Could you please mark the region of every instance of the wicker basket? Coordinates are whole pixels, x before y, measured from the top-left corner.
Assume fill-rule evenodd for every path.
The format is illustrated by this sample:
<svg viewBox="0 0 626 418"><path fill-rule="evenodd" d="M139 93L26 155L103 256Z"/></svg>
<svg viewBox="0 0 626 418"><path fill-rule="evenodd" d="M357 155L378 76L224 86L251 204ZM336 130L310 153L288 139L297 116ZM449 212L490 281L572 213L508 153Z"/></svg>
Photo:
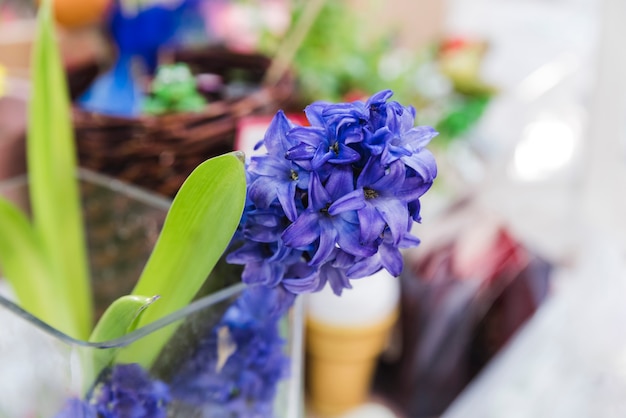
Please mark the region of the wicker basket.
<svg viewBox="0 0 626 418"><path fill-rule="evenodd" d="M200 51L179 51L173 57L174 62L186 62L194 74L210 73L220 75L226 85L235 77L244 77L254 88L243 96L231 100L224 96L210 97L210 102L202 112L173 114L160 116L142 116L135 118L124 118L93 113L78 108L74 108L74 122L80 165L113 176L167 196L173 196L189 173L205 159L233 150L238 119L253 114L271 114L286 104L294 90L294 80L288 75L272 86L262 86L261 81L271 62L269 58L259 55L240 54L220 49L208 49Z"/></svg>

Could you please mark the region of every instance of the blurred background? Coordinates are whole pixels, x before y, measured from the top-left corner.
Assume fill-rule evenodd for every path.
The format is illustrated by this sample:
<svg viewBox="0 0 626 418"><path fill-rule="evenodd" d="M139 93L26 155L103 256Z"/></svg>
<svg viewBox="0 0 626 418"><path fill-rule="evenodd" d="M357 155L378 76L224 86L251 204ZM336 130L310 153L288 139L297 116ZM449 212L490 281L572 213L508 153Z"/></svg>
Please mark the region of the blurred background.
<svg viewBox="0 0 626 418"><path fill-rule="evenodd" d="M377 356L365 398L334 415L348 417L623 417L626 413L626 146L626 55L622 49L626 33L626 2L619 0L55 0L58 31L72 102L80 164L171 198L191 169L204 159L234 149L252 150L276 110L284 109L293 120L302 121L304 106L314 100L357 101L386 88L394 90L394 99L417 108L417 123L435 126L440 133L429 146L438 160L439 174L434 187L422 200L423 222L415 228L423 245L405 253L405 271L397 281L396 320L385 349ZM0 180L23 172L30 47L33 37L35 1L0 0ZM190 97L184 108L172 109L167 97L178 88ZM310 417L322 414L307 400ZM367 305L372 293L356 302Z"/></svg>

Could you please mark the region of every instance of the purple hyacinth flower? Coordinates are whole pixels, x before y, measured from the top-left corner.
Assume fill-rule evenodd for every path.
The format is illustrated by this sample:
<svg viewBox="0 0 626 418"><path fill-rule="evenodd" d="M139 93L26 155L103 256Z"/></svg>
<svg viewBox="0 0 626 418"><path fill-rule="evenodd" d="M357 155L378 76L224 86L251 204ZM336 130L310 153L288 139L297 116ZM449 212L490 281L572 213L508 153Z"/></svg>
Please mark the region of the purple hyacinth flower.
<svg viewBox="0 0 626 418"><path fill-rule="evenodd" d="M289 358L283 354L284 339L280 335L278 321L291 305L295 297L279 287L250 286L227 311L221 320L200 342L195 351L180 368L172 382L172 393L177 400L187 404L200 406L216 416L233 417L272 417L273 406L278 382L289 374Z"/></svg>
<svg viewBox="0 0 626 418"><path fill-rule="evenodd" d="M339 296L342 294L343 289L348 289L352 288L349 278L346 271L354 264L356 257L338 248L336 248L327 262L320 266L320 270L319 274L320 278L320 291L327 282L335 294Z"/></svg>
<svg viewBox="0 0 626 418"><path fill-rule="evenodd" d="M318 170L327 162L334 164L349 164L357 161L361 158L360 153L348 145L362 141L363 107L355 104L332 104L317 102L304 109L311 126L309 127L295 127L289 135L297 144L287 152L286 158L296 161L310 160L312 170Z"/></svg>
<svg viewBox="0 0 626 418"><path fill-rule="evenodd" d="M317 291L321 289L322 285L318 266L311 266L303 262L298 262L289 266L281 283L286 290L295 294L309 293Z"/></svg>
<svg viewBox="0 0 626 418"><path fill-rule="evenodd" d="M118 364L113 367L107 379L97 386L91 400L101 418L167 418L167 406L171 400L168 386L163 382L151 379L147 372L139 364Z"/></svg>
<svg viewBox="0 0 626 418"><path fill-rule="evenodd" d="M376 131L385 126L387 122L387 101L394 93L390 90L383 90L371 96L364 105L369 111L368 125L372 132Z"/></svg>
<svg viewBox="0 0 626 418"><path fill-rule="evenodd" d="M382 165L388 165L399 159L406 165L416 171L426 181L432 182L438 173L434 156L424 147L439 133L429 126L415 126L415 109L411 107L404 107L394 101L387 106L387 113L386 126L382 129L385 136L385 146L381 158Z"/></svg>
<svg viewBox="0 0 626 418"><path fill-rule="evenodd" d="M67 400L63 409L53 418L98 418L97 412L94 408L94 406L89 404L89 402L76 398L72 398Z"/></svg>
<svg viewBox="0 0 626 418"><path fill-rule="evenodd" d="M266 243L247 240L241 247L229 253L225 260L230 263L244 265L244 270L242 274L242 282L249 284L261 284L272 287L276 286L283 279L287 266L300 258L301 252L285 246L281 241Z"/></svg>
<svg viewBox="0 0 626 418"><path fill-rule="evenodd" d="M344 211L332 215L328 210L334 201L350 194L352 189L353 177L352 169L348 167L337 167L331 174L325 186L323 186L316 172L312 174L309 190L309 207L281 234L285 245L296 248L302 247L317 242L317 250L308 264L317 265L324 263L337 245L345 251L351 254L361 256L368 256L374 254L376 250L369 246L363 245L360 238L360 231L357 216L354 211Z"/></svg>
<svg viewBox="0 0 626 418"><path fill-rule="evenodd" d="M309 180L308 171L298 164L285 158L287 151L296 145L287 133L294 127L281 110L273 119L265 135L263 142L268 151L268 155L252 157L248 169L256 177L248 188L249 197L258 208L268 208L277 198L280 203L287 217L293 221L297 216L297 208L295 202L296 187L305 188Z"/></svg>
<svg viewBox="0 0 626 418"><path fill-rule="evenodd" d="M404 234L399 244L395 244L393 238L387 228L383 234L377 253L374 256L360 259L347 268L345 273L347 277L354 279L367 277L375 273L384 268L393 276L399 276L403 268L403 258L399 248L410 248L419 245L420 241L417 237L412 236L408 232Z"/></svg>
<svg viewBox="0 0 626 418"><path fill-rule="evenodd" d="M335 215L349 211L357 210L362 240L367 243L371 243L377 240L387 225L389 228L397 246L405 232L409 213L406 201L397 196L404 192L405 170L404 165L398 161L390 165L386 171L378 158L371 158L357 179L357 189L334 202L328 210L331 215Z"/></svg>

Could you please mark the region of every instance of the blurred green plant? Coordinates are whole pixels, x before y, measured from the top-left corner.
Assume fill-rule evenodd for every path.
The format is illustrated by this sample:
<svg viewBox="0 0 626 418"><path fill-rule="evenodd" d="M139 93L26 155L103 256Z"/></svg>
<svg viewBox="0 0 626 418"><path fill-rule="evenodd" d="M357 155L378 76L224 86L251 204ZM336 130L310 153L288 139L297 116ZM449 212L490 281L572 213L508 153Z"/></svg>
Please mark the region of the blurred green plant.
<svg viewBox="0 0 626 418"><path fill-rule="evenodd" d="M146 98L144 104L144 112L153 115L158 115L167 113L186 112L197 112L203 110L206 104L206 101L203 96L199 94L195 78L186 64L182 63L177 63L168 65L162 65L158 67L156 75L152 82L151 95Z"/></svg>
<svg viewBox="0 0 626 418"><path fill-rule="evenodd" d="M393 90L396 101L409 104L420 110L417 123L432 125L440 129L440 135L433 145L441 145L461 136L477 122L496 90L481 80L480 67L486 48L484 43L436 40L417 51L411 51L398 45L396 32L389 31L377 37L370 36L368 28L364 26L349 4L345 0L327 1L293 57L291 67L297 77L299 105L317 100L336 102L365 97L386 88ZM306 0L293 0L292 27L287 36L295 32L302 19L307 4ZM261 37L260 50L269 55L274 55L279 44L271 33L266 33Z"/></svg>

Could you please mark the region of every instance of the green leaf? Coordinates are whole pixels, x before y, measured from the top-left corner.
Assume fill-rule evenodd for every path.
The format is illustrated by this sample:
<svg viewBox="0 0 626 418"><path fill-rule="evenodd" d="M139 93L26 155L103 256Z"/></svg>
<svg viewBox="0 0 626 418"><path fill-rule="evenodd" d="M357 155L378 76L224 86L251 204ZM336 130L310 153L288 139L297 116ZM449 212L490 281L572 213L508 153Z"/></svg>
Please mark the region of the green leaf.
<svg viewBox="0 0 626 418"><path fill-rule="evenodd" d="M71 327L75 324L69 316L70 312L59 305L59 296L58 291L50 277L50 264L45 255L41 241L24 213L8 201L0 197L0 263L3 274L12 286L15 293L23 308L43 321L55 326L61 331L69 335L76 333L76 329Z"/></svg>
<svg viewBox="0 0 626 418"><path fill-rule="evenodd" d="M43 249L51 263L50 270L51 279L59 290L60 298L57 309L69 309L78 331L71 336L78 338L87 338L92 325L92 305L81 209L76 172L77 165L67 85L55 35L50 0L43 0L39 9L37 32L33 53L32 68L32 81L27 142L27 157L30 195L34 225L42 240Z"/></svg>
<svg viewBox="0 0 626 418"><path fill-rule="evenodd" d="M132 295L127 295L118 299L111 304L104 313L98 322L89 339L90 342L104 342L119 338L135 330L139 323L139 319L149 306L153 304L158 298L157 296L151 297ZM94 376L97 376L103 369L109 365L115 356L117 349L106 349L94 350L93 366Z"/></svg>
<svg viewBox="0 0 626 418"><path fill-rule="evenodd" d="M156 296L149 297L134 295L127 295L119 298L110 305L99 320L89 339L90 342L104 342L121 337L133 331L137 328L139 318L146 308L160 298Z"/></svg>
<svg viewBox="0 0 626 418"><path fill-rule="evenodd" d="M172 204L167 216L161 233L133 294L147 294L160 295L159 303L144 314L140 320L140 327L163 317L185 306L190 303L227 247L239 223L245 202L246 188L245 171L241 153L231 153L207 160L194 170L181 187ZM152 363L169 337L170 332L161 332L145 337L121 352L118 360L124 362L138 362L148 367Z"/></svg>

